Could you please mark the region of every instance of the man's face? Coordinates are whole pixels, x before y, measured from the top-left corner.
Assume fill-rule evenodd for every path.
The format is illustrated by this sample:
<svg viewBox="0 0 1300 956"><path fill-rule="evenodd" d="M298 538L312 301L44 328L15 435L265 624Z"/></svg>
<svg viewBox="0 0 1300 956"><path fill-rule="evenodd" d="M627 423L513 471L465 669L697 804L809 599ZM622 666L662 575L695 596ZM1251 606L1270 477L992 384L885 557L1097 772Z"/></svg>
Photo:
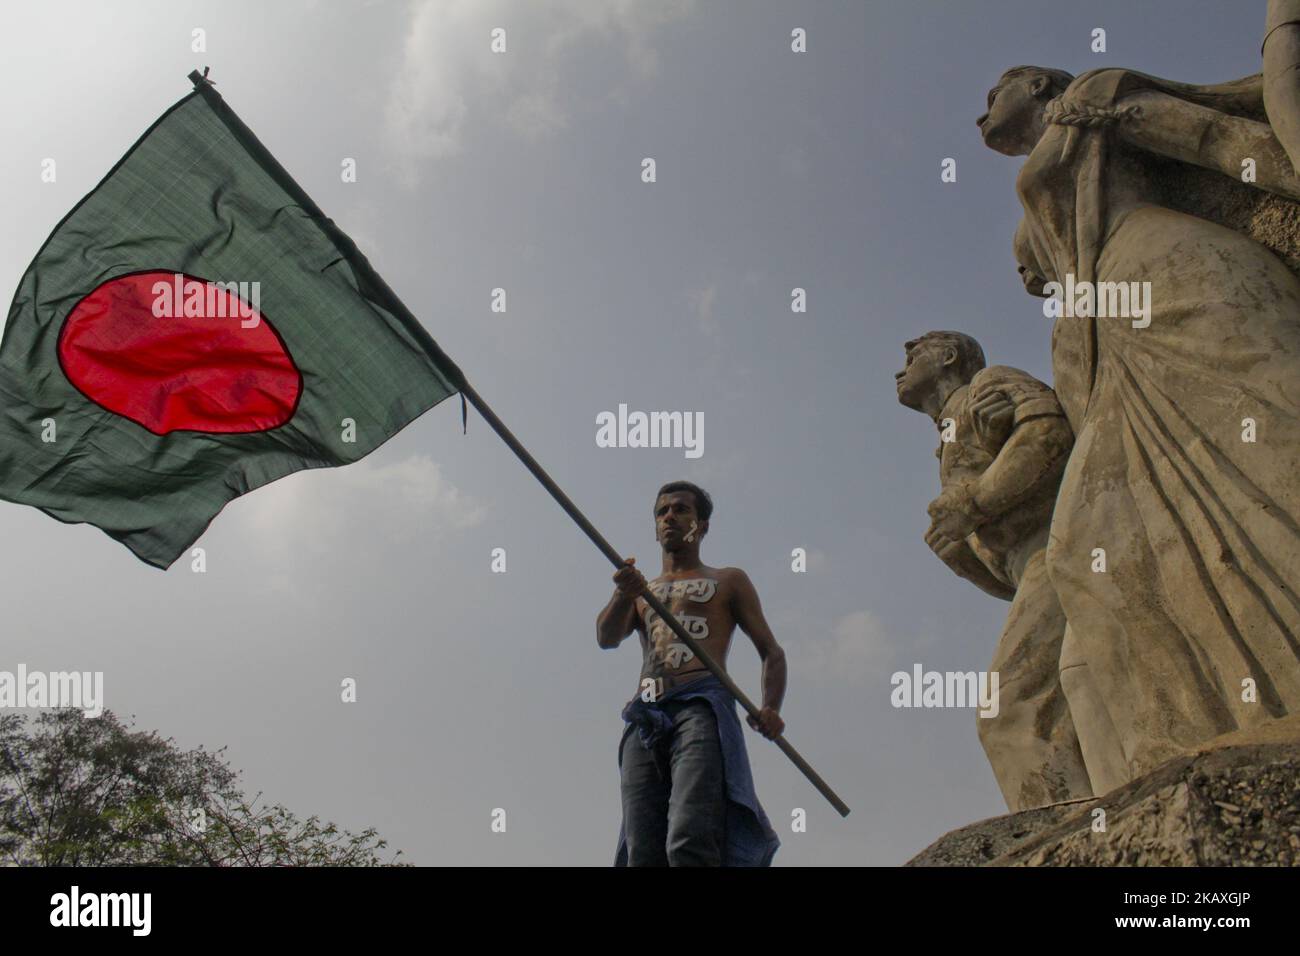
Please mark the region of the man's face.
<svg viewBox="0 0 1300 956"><path fill-rule="evenodd" d="M655 507L656 537L664 551L677 551L691 544L685 539L689 536L697 543L707 528L699 519L695 509L695 495L688 491L680 491L662 495L657 499Z"/></svg>
<svg viewBox="0 0 1300 956"><path fill-rule="evenodd" d="M936 390L942 373L945 347L938 341L923 341L907 350L907 357L904 369L895 374L898 401L904 406L918 410L922 408L925 398Z"/></svg>
<svg viewBox="0 0 1300 956"><path fill-rule="evenodd" d="M996 151L1008 155L1028 155L1034 147L1047 99L1043 92L1049 85L1047 77L1042 74L1025 73L1010 77L1003 77L988 95L988 111L976 120L985 144Z"/></svg>

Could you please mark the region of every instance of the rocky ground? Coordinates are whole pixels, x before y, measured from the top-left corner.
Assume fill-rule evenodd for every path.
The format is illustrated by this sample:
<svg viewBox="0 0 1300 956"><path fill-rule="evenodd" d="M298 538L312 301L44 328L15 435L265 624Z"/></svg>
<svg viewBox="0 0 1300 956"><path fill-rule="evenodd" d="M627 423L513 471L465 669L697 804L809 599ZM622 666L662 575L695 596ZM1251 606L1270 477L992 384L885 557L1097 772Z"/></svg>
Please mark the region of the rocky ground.
<svg viewBox="0 0 1300 956"><path fill-rule="evenodd" d="M1192 866L1257 865L1290 866L1300 864L1300 714L1261 727L1225 735L1100 798L1057 805L984 820L950 832L908 862L907 866Z"/></svg>

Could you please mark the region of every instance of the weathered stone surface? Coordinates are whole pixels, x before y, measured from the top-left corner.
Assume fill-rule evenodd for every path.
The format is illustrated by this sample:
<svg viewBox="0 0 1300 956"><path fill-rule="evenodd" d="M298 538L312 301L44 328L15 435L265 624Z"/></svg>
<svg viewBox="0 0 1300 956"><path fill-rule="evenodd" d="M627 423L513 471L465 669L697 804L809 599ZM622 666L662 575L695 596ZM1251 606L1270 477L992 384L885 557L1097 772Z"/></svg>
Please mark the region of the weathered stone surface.
<svg viewBox="0 0 1300 956"><path fill-rule="evenodd" d="M1095 794L1135 781L1219 735L1300 711L1300 578L1300 287L1296 241L1300 177L1270 124L1260 75L1210 87L1175 83L1130 70L1106 68L1077 77L1031 66L1007 71L991 93L989 111L978 123L987 146L1025 158L1016 187L1025 213L1014 246L1026 290L1068 298L1052 330L1052 385L1076 437L1052 515L1046 570L1067 622L1060 658L1060 679ZM1119 300L1117 288L1147 296L1140 307Z"/></svg>
<svg viewBox="0 0 1300 956"><path fill-rule="evenodd" d="M1293 273L1300 275L1300 204L1282 197L1262 192L1250 186L1217 173L1180 163L1170 162L1157 177L1163 199L1170 208L1213 221L1248 236L1262 244L1281 259Z"/></svg>
<svg viewBox="0 0 1300 956"><path fill-rule="evenodd" d="M1194 754L1177 758L1103 797L993 818L950 832L908 862L907 866L1155 866L1296 865L1300 862L1300 716L1292 715L1247 731L1238 731L1212 740ZM1093 830L1095 807L1105 809L1105 832Z"/></svg>
<svg viewBox="0 0 1300 956"><path fill-rule="evenodd" d="M1095 800L1068 802L1004 815L976 822L948 833L904 865L911 866L978 866L985 865L1034 837L1050 830L1065 820L1077 816L1081 809L1096 804Z"/></svg>

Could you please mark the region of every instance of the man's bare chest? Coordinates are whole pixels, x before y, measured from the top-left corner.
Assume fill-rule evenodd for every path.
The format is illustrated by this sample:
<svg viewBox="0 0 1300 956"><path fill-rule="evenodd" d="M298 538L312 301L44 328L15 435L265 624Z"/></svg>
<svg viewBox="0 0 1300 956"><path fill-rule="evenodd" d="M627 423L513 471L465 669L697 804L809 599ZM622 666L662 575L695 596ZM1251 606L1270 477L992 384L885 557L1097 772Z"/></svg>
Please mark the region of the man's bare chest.
<svg viewBox="0 0 1300 956"><path fill-rule="evenodd" d="M735 628L724 583L716 578L698 576L672 580L651 581L647 589L665 604L693 640L701 642L708 651L728 641ZM638 599L637 610L648 655L654 663L669 670L676 670L694 658L690 649L643 599Z"/></svg>

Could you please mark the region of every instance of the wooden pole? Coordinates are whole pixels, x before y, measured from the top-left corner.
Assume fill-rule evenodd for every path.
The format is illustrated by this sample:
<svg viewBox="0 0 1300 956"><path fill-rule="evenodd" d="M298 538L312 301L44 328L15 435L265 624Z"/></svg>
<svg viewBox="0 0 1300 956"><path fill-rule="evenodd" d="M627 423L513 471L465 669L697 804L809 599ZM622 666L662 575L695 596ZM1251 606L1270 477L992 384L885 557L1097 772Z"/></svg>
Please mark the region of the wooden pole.
<svg viewBox="0 0 1300 956"><path fill-rule="evenodd" d="M204 74L194 71L188 76L196 92L203 96L238 141L297 202L334 243L351 265L366 295L376 297L397 317L429 354L449 383L473 406L566 512L616 568L623 567L623 559L565 494L467 381L462 371L441 349L422 325L374 270L349 237L334 225L230 108L212 86L205 67ZM695 655L720 681L750 715L757 718L759 711L725 671L706 653L654 594L647 592L642 596ZM850 810L799 753L781 735L773 741L842 816L847 816Z"/></svg>
<svg viewBox="0 0 1300 956"><path fill-rule="evenodd" d="M461 390L463 395L586 535L616 568L624 566L624 559L607 541L498 417L471 385L462 381ZM659 598L647 590L642 596L650 606L752 717L757 718L760 711L728 674L690 635ZM851 810L782 734L772 740L843 818Z"/></svg>

